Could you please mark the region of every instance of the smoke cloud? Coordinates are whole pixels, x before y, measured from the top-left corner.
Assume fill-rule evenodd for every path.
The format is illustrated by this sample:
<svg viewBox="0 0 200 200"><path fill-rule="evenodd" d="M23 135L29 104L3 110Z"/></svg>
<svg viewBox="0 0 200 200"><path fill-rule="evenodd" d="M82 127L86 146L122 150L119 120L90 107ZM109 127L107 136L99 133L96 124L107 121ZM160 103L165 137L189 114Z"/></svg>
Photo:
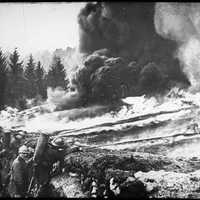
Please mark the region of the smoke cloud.
<svg viewBox="0 0 200 200"><path fill-rule="evenodd" d="M50 88L47 89L47 97L48 95L47 101L51 106L52 110L59 110L75 108L79 103L80 99L79 93L76 91L66 91L61 88L58 87L54 89Z"/></svg>
<svg viewBox="0 0 200 200"><path fill-rule="evenodd" d="M192 3L158 3L156 6L155 19L155 23L156 31L162 36L169 39L176 41L178 45L177 56L179 59L185 73L189 79L191 84L190 91L194 92L199 91L200 87L199 79L200 77L200 36L199 38L200 32L200 4Z"/></svg>
<svg viewBox="0 0 200 200"><path fill-rule="evenodd" d="M200 87L199 79L200 75L200 71L199 67L200 61L200 41L199 37L200 29L200 4L186 3L125 3L100 2L98 3L88 3L80 12L78 18L80 37L79 53L72 60L73 66L68 68L67 72L70 85L76 92L72 94L68 92L54 91L55 95L49 91L49 101L59 107L73 107L76 102L81 103L81 106L97 103L110 103L124 97L148 94L162 93L171 88L177 86L183 88L190 86L190 91L199 91ZM52 100L52 96L56 96L56 100Z"/></svg>
<svg viewBox="0 0 200 200"><path fill-rule="evenodd" d="M173 86L179 83L184 87L189 85L190 83L180 65L180 61L176 55L177 45L177 40L178 36L174 35L172 40L170 35L173 27L177 28L178 24L182 24L182 18L178 19L166 29L162 28L163 23L167 23L170 17L162 21L163 12L161 8L153 3L108 3L102 2L100 3L88 3L80 12L78 19L80 31L80 41L79 50L84 56L82 65L75 68L71 81L72 85L76 86L78 91L81 92L81 98L85 104L93 102L111 102L123 97L160 92ZM184 34L183 28L178 32L182 32L182 38L187 38L189 34ZM159 8L159 12L154 11Z"/></svg>
<svg viewBox="0 0 200 200"><path fill-rule="evenodd" d="M164 40L156 34L154 26L154 3L132 3L100 3L94 4L90 3L86 5L86 7L82 9L79 15L80 39L80 51L90 54L97 50L105 48L109 49L115 57L118 56L127 57L132 60L139 59L139 56L147 50L146 48L155 48L159 43L160 49L165 44L165 48L173 49L173 45L168 41Z"/></svg>

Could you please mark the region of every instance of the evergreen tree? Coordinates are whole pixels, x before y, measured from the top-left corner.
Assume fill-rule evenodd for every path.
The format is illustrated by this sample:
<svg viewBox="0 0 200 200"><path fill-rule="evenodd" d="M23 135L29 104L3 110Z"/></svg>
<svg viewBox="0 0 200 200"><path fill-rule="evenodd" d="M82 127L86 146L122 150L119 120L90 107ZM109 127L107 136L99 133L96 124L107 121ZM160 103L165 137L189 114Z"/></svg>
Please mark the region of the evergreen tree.
<svg viewBox="0 0 200 200"><path fill-rule="evenodd" d="M47 96L47 91L45 79L45 75L43 67L42 68L40 60L37 64L35 71L36 81L36 88L37 94L39 94L42 98L46 98Z"/></svg>
<svg viewBox="0 0 200 200"><path fill-rule="evenodd" d="M26 94L27 98L34 98L36 95L37 90L36 81L35 69L35 65L32 55L30 55L27 65L24 72L24 76L26 80Z"/></svg>
<svg viewBox="0 0 200 200"><path fill-rule="evenodd" d="M2 50L0 50L0 109L1 111L4 107L6 99L6 94L5 94L7 82L7 67L6 58L3 54Z"/></svg>
<svg viewBox="0 0 200 200"><path fill-rule="evenodd" d="M65 70L63 64L62 65L60 57L54 56L52 64L49 71L48 70L47 79L47 86L50 87L54 88L58 87L62 87L64 89L68 88L67 87L67 81L65 80L66 78Z"/></svg>
<svg viewBox="0 0 200 200"><path fill-rule="evenodd" d="M26 87L25 82L25 80L23 76L23 67L22 65L23 61L21 62L19 61L19 57L20 57L18 52L16 48L13 53L9 56L9 64L10 70L8 74L9 75L8 84L7 94L8 100L8 104L12 106L15 106L20 108L23 107L18 104L21 104L22 106L22 102L20 101L24 101L25 87Z"/></svg>
<svg viewBox="0 0 200 200"><path fill-rule="evenodd" d="M10 66L11 72L14 76L16 80L18 76L19 78L23 73L23 66L22 68L23 61L20 62L19 59L19 54L16 48L15 49L13 53L14 54L11 54L9 58L10 60L9 66Z"/></svg>

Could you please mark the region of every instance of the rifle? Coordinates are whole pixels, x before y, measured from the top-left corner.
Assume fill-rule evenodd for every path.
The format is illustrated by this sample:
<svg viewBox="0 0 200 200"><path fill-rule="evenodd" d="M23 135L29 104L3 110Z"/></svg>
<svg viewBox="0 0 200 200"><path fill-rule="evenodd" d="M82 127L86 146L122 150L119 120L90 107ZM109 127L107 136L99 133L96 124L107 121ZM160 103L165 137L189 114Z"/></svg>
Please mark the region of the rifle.
<svg viewBox="0 0 200 200"><path fill-rule="evenodd" d="M32 188L33 186L33 185L35 178L36 177L32 176L31 179L28 189L27 194L29 196Z"/></svg>
<svg viewBox="0 0 200 200"><path fill-rule="evenodd" d="M35 174L36 168L35 170L36 167L33 163L33 172L29 185L27 193L28 197L29 196L32 188L34 184L35 180Z"/></svg>

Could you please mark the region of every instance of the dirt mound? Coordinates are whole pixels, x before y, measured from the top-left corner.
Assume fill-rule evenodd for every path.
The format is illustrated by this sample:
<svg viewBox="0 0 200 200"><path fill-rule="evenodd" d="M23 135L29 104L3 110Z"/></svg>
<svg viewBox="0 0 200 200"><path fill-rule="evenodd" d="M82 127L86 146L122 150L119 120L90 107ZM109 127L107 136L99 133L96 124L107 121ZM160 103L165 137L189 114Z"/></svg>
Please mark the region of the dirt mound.
<svg viewBox="0 0 200 200"><path fill-rule="evenodd" d="M158 198L200 198L200 192L199 194L200 188L200 172L199 170L195 172L186 174L186 173L167 172L167 171L162 170L160 171L152 171L145 173L147 172L138 172L134 175L145 184L148 190L153 191L151 195L151 197Z"/></svg>

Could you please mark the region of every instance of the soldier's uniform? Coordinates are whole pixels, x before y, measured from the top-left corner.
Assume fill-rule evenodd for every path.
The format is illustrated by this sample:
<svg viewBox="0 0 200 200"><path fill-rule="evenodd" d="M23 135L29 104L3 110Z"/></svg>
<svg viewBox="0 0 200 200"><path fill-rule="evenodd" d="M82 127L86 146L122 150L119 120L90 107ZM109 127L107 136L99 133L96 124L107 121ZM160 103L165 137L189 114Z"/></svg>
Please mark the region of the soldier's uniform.
<svg viewBox="0 0 200 200"><path fill-rule="evenodd" d="M65 151L64 146L64 142L61 138L61 140L57 142L54 141L53 143L47 145L45 150L43 151L45 152L40 160L39 159L35 166L35 174L36 180L38 187L38 192L37 196L40 197L47 197L45 196L49 195L49 184L51 179L53 175L57 175L55 174L60 172L60 171L64 166L64 161ZM55 171L53 171L53 167L55 163L59 163L59 168Z"/></svg>
<svg viewBox="0 0 200 200"><path fill-rule="evenodd" d="M0 188L1 194L2 196L6 196L8 195L6 189L7 183L8 185L9 177L9 172L11 164L11 163L13 160L11 162L10 144L11 132L8 132L1 130L1 136L0 153Z"/></svg>
<svg viewBox="0 0 200 200"><path fill-rule="evenodd" d="M19 155L13 162L11 169L11 173L9 186L8 190L11 197L25 197L28 187L28 179L29 181L28 172L28 165L25 160L24 156L30 155L30 153L27 147L25 146L23 146L19 148Z"/></svg>
<svg viewBox="0 0 200 200"><path fill-rule="evenodd" d="M3 196L3 189L4 191L2 176L2 172L3 166L1 162L0 163L0 196ZM1 161L3 157L4 158L6 156L6 152L7 153L5 149L4 149L0 151L0 157Z"/></svg>
<svg viewBox="0 0 200 200"><path fill-rule="evenodd" d="M43 133L41 133L36 146L34 157L34 178L35 176L34 183L36 183L32 185L36 186L33 188L34 192L33 193L35 197L47 197L51 196L52 189L51 186L50 181L52 177L59 174L64 168L64 159L65 155L71 151L76 151L81 149L77 148L72 148L74 149L68 148L65 144L64 140L62 137L58 138L55 138L52 142L51 140L50 144L48 140L49 136Z"/></svg>

